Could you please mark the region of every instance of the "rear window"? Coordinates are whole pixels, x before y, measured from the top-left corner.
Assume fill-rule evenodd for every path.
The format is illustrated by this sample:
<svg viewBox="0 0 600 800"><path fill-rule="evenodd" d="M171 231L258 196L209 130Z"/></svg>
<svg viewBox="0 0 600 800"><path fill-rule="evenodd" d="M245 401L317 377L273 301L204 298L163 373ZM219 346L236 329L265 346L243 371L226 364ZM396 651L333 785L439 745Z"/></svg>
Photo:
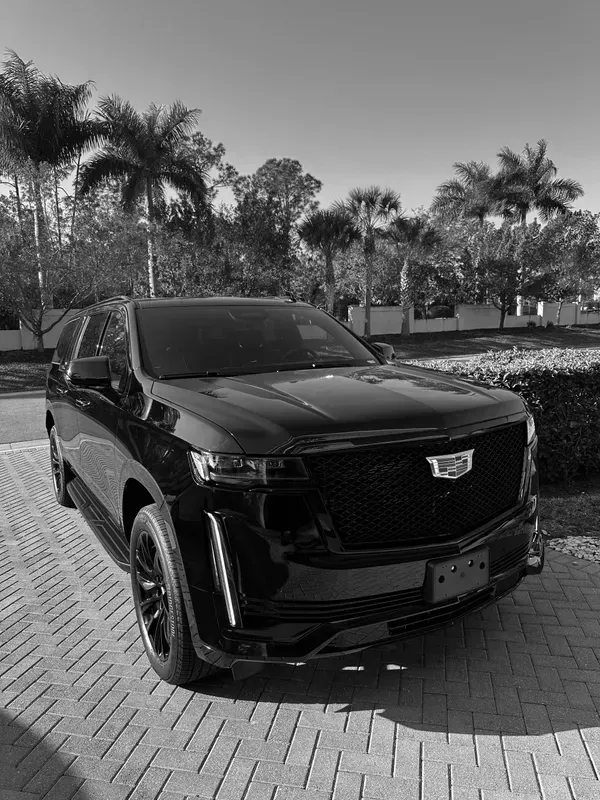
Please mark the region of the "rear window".
<svg viewBox="0 0 600 800"><path fill-rule="evenodd" d="M81 323L81 318L67 322L62 331L52 358L52 363L63 367L67 361Z"/></svg>
<svg viewBox="0 0 600 800"><path fill-rule="evenodd" d="M108 316L108 311L90 315L82 337L80 343L77 355L77 358L84 358L96 356L101 335Z"/></svg>
<svg viewBox="0 0 600 800"><path fill-rule="evenodd" d="M318 309L289 306L195 306L146 307L137 310L143 365L149 374L157 378L243 374L340 366L365 366L379 363L372 353L342 325Z"/></svg>

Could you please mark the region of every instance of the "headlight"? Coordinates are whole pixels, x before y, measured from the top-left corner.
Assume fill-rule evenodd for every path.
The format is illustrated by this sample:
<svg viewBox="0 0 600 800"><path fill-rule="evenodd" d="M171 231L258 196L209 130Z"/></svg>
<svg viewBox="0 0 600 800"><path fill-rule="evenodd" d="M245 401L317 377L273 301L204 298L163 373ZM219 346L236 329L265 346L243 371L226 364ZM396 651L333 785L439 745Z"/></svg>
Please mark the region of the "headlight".
<svg viewBox="0 0 600 800"><path fill-rule="evenodd" d="M308 476L302 460L298 458L257 458L234 455L215 454L206 452L190 451L190 462L195 480L199 483L209 483L228 486L248 487L253 486L262 486L308 480Z"/></svg>
<svg viewBox="0 0 600 800"><path fill-rule="evenodd" d="M530 445L534 439L536 434L535 424L533 416L529 413L526 420L527 428L527 445Z"/></svg>

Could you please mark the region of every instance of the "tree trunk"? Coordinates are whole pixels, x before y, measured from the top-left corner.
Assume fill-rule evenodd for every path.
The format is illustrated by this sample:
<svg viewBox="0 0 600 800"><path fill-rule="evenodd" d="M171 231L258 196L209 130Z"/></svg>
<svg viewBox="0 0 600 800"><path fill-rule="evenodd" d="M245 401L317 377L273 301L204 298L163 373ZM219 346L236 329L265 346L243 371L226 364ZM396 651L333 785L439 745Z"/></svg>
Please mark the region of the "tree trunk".
<svg viewBox="0 0 600 800"><path fill-rule="evenodd" d="M558 303L556 318L556 325L558 326L560 325L560 321L562 308L564 301L563 299L560 299Z"/></svg>
<svg viewBox="0 0 600 800"><path fill-rule="evenodd" d="M365 311L364 336L367 337L371 335L371 311L372 297L373 275L373 258L374 254L370 242L365 243L365 266L366 270L365 279Z"/></svg>
<svg viewBox="0 0 600 800"><path fill-rule="evenodd" d="M334 314L335 300L335 291L336 287L335 282L335 277L333 259L331 253L325 253L325 273L326 295L326 309L330 314Z"/></svg>
<svg viewBox="0 0 600 800"><path fill-rule="evenodd" d="M15 191L17 207L17 212L21 237L23 240L25 236L24 227L23 210L19 187L18 176L14 175L14 181Z"/></svg>
<svg viewBox="0 0 600 800"><path fill-rule="evenodd" d="M76 170L74 182L73 207L72 209L70 233L71 241L73 240L75 225L76 213L78 197L78 187L80 171L81 159L81 152L77 156Z"/></svg>
<svg viewBox="0 0 600 800"><path fill-rule="evenodd" d="M154 222L154 209L152 189L150 181L148 181L146 186L147 198L148 225L147 238L148 260L148 272L149 294L151 298L156 297L156 282L155 278L156 268L156 252Z"/></svg>
<svg viewBox="0 0 600 800"><path fill-rule="evenodd" d="M54 169L54 189L57 226L57 231L59 252L62 254L62 243L61 220L60 206L59 201L58 188L58 178L56 169Z"/></svg>
<svg viewBox="0 0 600 800"><path fill-rule="evenodd" d="M402 321L401 333L404 337L410 335L410 322L409 315L410 305L408 296L409 278L409 265L410 267L409 255L407 254L404 260L400 278L400 290L402 305L403 316Z"/></svg>
<svg viewBox="0 0 600 800"><path fill-rule="evenodd" d="M45 350L44 345L44 341L43 334L35 332L36 344L36 349L38 353L44 353Z"/></svg>
<svg viewBox="0 0 600 800"><path fill-rule="evenodd" d="M43 215L41 192L38 176L33 179L31 188L33 197L33 209L34 237L36 260L38 271L38 285L40 293L40 301L42 308L51 307L51 303L47 292L45 272L42 259L42 237L41 222Z"/></svg>
<svg viewBox="0 0 600 800"><path fill-rule="evenodd" d="M500 319L499 330L502 331L504 330L505 320L506 315L507 311L507 307L506 306L502 306L500 310Z"/></svg>

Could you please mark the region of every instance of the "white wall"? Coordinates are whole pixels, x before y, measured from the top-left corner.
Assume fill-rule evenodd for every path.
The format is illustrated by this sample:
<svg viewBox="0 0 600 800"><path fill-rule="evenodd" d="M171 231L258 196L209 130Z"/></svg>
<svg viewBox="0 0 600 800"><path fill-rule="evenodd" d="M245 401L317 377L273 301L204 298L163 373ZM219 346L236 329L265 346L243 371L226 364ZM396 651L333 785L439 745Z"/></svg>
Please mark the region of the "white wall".
<svg viewBox="0 0 600 800"><path fill-rule="evenodd" d="M52 348L56 347L60 333L70 318L78 312L78 309L71 309L49 332L44 335L44 344L45 348ZM34 336L21 322L21 348L27 350L34 349L38 346ZM51 309L44 316L43 327L45 327L63 314L63 310L59 309Z"/></svg>
<svg viewBox="0 0 600 800"><path fill-rule="evenodd" d="M446 318L419 320L414 320L414 308L409 310L410 333L435 333L447 331L488 329L497 331L500 321L500 312L494 305L457 305L456 316L452 318ZM383 334L401 334L403 313L401 307L390 307L372 306L371 331L372 335ZM538 315L505 315L505 328L525 328L530 320L539 326L549 319L554 322L556 318L556 305L554 308L546 309L542 317L542 308L538 308ZM361 336L364 332L364 306L348 308L349 316L348 327ZM575 304L564 304L561 316L561 324L571 324L572 311L564 309ZM598 316L600 322L600 314L596 315L582 315L582 318Z"/></svg>
<svg viewBox="0 0 600 800"><path fill-rule="evenodd" d="M433 333L458 330L458 320L455 316L451 318L428 319L422 320L414 320L413 326L410 333Z"/></svg>
<svg viewBox="0 0 600 800"><path fill-rule="evenodd" d="M578 324L587 322L587 317L596 316L598 315L586 314L579 312L577 303L563 303L560 319L560 324L565 325ZM556 323L558 303L544 302L538 303L538 313L543 319L544 326L548 322Z"/></svg>
<svg viewBox="0 0 600 800"><path fill-rule="evenodd" d="M21 324L19 330L0 330L0 351L15 350L23 349L28 350L36 349L37 343L33 334ZM55 348L60 334L69 319L77 313L79 309L71 309L48 333L44 335L44 342L45 348ZM62 315L63 310L59 309L52 309L45 314L44 319L44 327Z"/></svg>
<svg viewBox="0 0 600 800"><path fill-rule="evenodd" d="M382 334L390 334L401 333L403 314L402 308L398 307L392 307L372 306L371 313L371 335ZM349 321L351 329L361 337L364 333L365 308L361 306L359 307L349 307L348 312Z"/></svg>
<svg viewBox="0 0 600 800"><path fill-rule="evenodd" d="M0 330L0 351L18 350L21 349L21 330Z"/></svg>

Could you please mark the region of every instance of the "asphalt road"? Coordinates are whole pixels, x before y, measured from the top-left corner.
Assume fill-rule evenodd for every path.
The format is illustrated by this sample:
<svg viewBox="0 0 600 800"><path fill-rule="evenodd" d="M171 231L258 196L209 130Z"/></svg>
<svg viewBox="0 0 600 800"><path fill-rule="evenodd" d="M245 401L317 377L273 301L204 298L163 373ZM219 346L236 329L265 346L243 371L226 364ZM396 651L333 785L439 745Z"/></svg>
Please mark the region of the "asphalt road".
<svg viewBox="0 0 600 800"><path fill-rule="evenodd" d="M44 409L45 405L44 392L36 392L18 395L4 395L0 393L0 444L38 440L47 436L44 425Z"/></svg>

